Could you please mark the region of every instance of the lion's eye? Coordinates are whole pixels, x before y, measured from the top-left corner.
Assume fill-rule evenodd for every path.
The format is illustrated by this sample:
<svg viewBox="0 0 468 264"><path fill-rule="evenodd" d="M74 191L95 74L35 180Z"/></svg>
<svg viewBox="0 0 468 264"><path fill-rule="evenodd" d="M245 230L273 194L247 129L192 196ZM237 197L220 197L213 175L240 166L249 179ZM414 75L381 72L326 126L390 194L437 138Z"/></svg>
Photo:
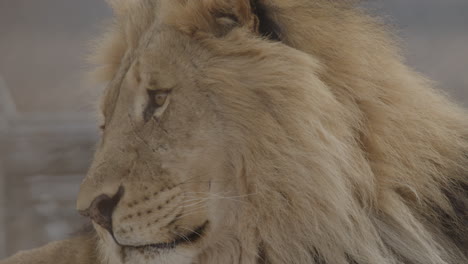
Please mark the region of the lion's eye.
<svg viewBox="0 0 468 264"><path fill-rule="evenodd" d="M144 119L145 121L149 121L153 115L158 112L159 108L165 108L167 105L167 103L170 91L164 90L147 90L147 91L149 98L148 104L144 112ZM163 111L164 109L160 110Z"/></svg>
<svg viewBox="0 0 468 264"><path fill-rule="evenodd" d="M165 103L167 99L168 95L167 92L163 92L165 93L159 93L154 96L154 100L156 105L160 107L162 107Z"/></svg>
<svg viewBox="0 0 468 264"><path fill-rule="evenodd" d="M169 91L161 90L148 90L149 100L151 106L151 104L155 107L161 107L165 104L169 94Z"/></svg>

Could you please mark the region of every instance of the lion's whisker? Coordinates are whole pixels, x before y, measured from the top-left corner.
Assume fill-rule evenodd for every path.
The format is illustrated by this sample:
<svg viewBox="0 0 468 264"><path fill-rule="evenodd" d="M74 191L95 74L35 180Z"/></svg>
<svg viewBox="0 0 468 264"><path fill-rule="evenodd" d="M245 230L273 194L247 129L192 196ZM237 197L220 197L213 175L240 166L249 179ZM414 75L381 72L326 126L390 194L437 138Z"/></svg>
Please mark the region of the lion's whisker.
<svg viewBox="0 0 468 264"><path fill-rule="evenodd" d="M175 220L179 220L186 217L190 215L196 214L203 211L201 210L207 208L205 207L200 207L198 208L194 208L191 210L187 211L180 215L175 218Z"/></svg>

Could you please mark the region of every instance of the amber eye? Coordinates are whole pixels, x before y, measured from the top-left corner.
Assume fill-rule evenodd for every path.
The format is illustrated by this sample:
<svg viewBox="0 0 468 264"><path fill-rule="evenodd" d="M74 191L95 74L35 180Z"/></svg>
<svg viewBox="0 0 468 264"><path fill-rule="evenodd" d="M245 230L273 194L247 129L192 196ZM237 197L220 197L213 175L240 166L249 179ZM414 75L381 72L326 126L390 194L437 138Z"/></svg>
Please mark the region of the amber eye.
<svg viewBox="0 0 468 264"><path fill-rule="evenodd" d="M165 104L169 94L169 91L161 90L147 90L147 91L149 98L149 103L156 107L161 107Z"/></svg>
<svg viewBox="0 0 468 264"><path fill-rule="evenodd" d="M149 97L149 101L147 106L143 114L144 120L147 121L156 113L158 109L162 108L167 106L167 102L169 95L170 91L162 90L147 90L148 95Z"/></svg>
<svg viewBox="0 0 468 264"><path fill-rule="evenodd" d="M168 93L166 92L159 92L161 93L156 93L154 96L154 101L157 106L160 107L164 106L165 103L167 99L168 95Z"/></svg>

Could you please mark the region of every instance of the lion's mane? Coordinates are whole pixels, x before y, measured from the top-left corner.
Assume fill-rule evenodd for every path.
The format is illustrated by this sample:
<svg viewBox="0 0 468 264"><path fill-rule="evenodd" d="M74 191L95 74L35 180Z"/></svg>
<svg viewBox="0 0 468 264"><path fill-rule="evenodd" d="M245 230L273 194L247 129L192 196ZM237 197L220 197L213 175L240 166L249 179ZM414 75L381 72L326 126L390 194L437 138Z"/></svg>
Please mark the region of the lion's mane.
<svg viewBox="0 0 468 264"><path fill-rule="evenodd" d="M433 88L433 84L405 65L395 42L381 23L352 4L339 1L272 0L264 2L270 22L274 23L273 33L285 44L314 58L315 68L307 73L319 80L312 85L323 86L325 92L316 94L284 93L273 90L262 95L266 103L281 102L281 107L265 109L258 105L259 111L268 111L269 119L263 119L260 125L239 113L238 121L247 128L245 141L250 149L237 149L243 159L233 161L247 176L244 183L248 192L260 193L251 202L251 220L245 226L258 225L259 247L243 249L256 252L265 263L467 263L468 120L467 113ZM154 1L146 0L118 20L119 30L104 42L104 60L108 65L105 75L113 73L112 62L118 62L128 45L137 42L138 37L154 18L154 13L146 11L155 5ZM184 29L208 30L207 21L200 22L218 1L204 1L206 6L195 12L181 9L173 23ZM267 70L249 69L265 87L274 86L279 79L260 77ZM298 80L304 81L303 75L283 69L281 78L290 78L289 86L299 85Z"/></svg>

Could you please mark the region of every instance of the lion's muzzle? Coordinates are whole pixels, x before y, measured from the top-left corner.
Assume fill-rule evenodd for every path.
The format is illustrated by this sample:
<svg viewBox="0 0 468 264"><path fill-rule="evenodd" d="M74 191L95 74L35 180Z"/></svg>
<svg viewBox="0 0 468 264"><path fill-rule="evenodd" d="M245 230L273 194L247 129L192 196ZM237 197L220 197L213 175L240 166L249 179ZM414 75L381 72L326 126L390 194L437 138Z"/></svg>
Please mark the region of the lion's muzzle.
<svg viewBox="0 0 468 264"><path fill-rule="evenodd" d="M191 194L184 193L180 187L175 185L154 187L135 185L121 185L113 195L103 193L91 199L90 206L84 210L80 210L81 214L90 218L98 229L109 233L115 243L124 248L144 250L172 249L183 244L192 245L203 237L207 231L210 222L202 212L204 207L201 202L205 200L201 197L197 198Z"/></svg>

